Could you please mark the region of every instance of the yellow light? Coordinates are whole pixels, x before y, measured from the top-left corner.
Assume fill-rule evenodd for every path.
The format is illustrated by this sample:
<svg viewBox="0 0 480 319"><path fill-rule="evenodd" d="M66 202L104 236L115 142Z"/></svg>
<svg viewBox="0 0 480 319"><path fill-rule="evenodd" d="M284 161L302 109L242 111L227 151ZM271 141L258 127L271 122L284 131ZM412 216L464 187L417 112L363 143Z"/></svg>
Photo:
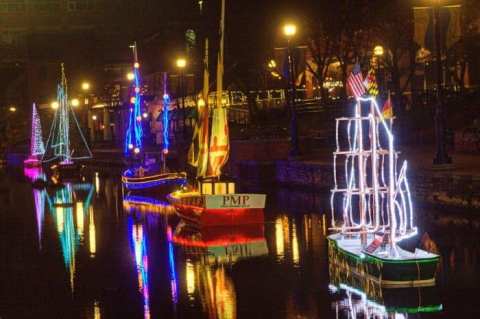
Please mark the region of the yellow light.
<svg viewBox="0 0 480 319"><path fill-rule="evenodd" d="M285 25L284 24L283 31L285 36L290 37L294 36L296 34L297 30L297 29L296 25L290 23Z"/></svg>
<svg viewBox="0 0 480 319"><path fill-rule="evenodd" d="M185 58L178 58L176 61L176 65L177 67L182 69L186 67L187 62Z"/></svg>
<svg viewBox="0 0 480 319"><path fill-rule="evenodd" d="M10 112L16 112L17 109L15 108L17 107L11 106L9 109Z"/></svg>
<svg viewBox="0 0 480 319"><path fill-rule="evenodd" d="M200 107L204 107L206 104L204 99L202 98L201 98L197 101L197 105Z"/></svg>
<svg viewBox="0 0 480 319"><path fill-rule="evenodd" d="M268 66L268 67L272 69L276 68L277 65L275 59L274 61L273 59L269 61Z"/></svg>
<svg viewBox="0 0 480 319"><path fill-rule="evenodd" d="M71 105L75 107L79 106L80 102L78 99L75 98L71 100Z"/></svg>
<svg viewBox="0 0 480 319"><path fill-rule="evenodd" d="M188 295L193 295L195 291L195 273L193 264L189 261L187 261L186 264L186 277L187 291Z"/></svg>
<svg viewBox="0 0 480 319"><path fill-rule="evenodd" d="M284 237L282 221L281 217L278 217L275 222L275 239L276 253L279 259L283 259L284 257Z"/></svg>
<svg viewBox="0 0 480 319"><path fill-rule="evenodd" d="M135 76L134 77L134 73L132 72L128 72L126 76L129 81L133 81Z"/></svg>
<svg viewBox="0 0 480 319"><path fill-rule="evenodd" d="M383 56L384 52L384 50L383 46L378 45L374 47L374 55L377 56Z"/></svg>
<svg viewBox="0 0 480 319"><path fill-rule="evenodd" d="M137 62L134 63L134 68L138 69L140 66L141 65Z"/></svg>
<svg viewBox="0 0 480 319"><path fill-rule="evenodd" d="M97 120L97 116L96 115L92 115L92 120L96 121Z"/></svg>
<svg viewBox="0 0 480 319"><path fill-rule="evenodd" d="M60 104L56 101L55 101L51 103L51 108L55 110L58 109L59 105Z"/></svg>
<svg viewBox="0 0 480 319"><path fill-rule="evenodd" d="M88 82L83 82L81 86L82 88L82 90L86 91L90 89L90 83Z"/></svg>
<svg viewBox="0 0 480 319"><path fill-rule="evenodd" d="M84 217L83 206L83 202L79 201L77 201L76 204L76 214L77 230L79 235L81 239L83 239L84 229Z"/></svg>
<svg viewBox="0 0 480 319"><path fill-rule="evenodd" d="M136 154L140 153L140 150L137 146L134 150L135 155Z"/></svg>
<svg viewBox="0 0 480 319"><path fill-rule="evenodd" d="M89 247L90 257L94 257L94 256L96 252L96 230L95 228L94 213L92 205L89 209Z"/></svg>

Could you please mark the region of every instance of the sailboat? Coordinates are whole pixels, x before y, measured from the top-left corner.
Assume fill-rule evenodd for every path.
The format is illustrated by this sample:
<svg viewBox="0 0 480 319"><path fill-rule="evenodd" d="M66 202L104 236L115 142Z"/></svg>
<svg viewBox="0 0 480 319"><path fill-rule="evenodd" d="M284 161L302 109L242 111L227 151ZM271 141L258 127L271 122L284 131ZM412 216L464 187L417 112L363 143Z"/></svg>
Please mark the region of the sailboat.
<svg viewBox="0 0 480 319"><path fill-rule="evenodd" d="M166 164L169 144L169 138L168 134L169 122L168 112L170 103L170 98L166 90L166 73L164 77L163 112L164 141L162 151L162 166L160 167L154 159L144 160L145 152L143 142L143 134L141 110L142 104L140 75L137 48L136 44L131 46L133 51L134 61L133 67L134 71L134 95L131 99L131 104L129 116L129 120L125 140L124 153L125 157L129 159L129 168L122 173L122 186L129 192L153 192L163 194L167 194L183 186L186 182L186 173L182 172L168 172Z"/></svg>
<svg viewBox="0 0 480 319"><path fill-rule="evenodd" d="M194 147L191 148L191 159L190 163L197 167L197 185L170 194L167 198L181 217L203 225L232 225L254 223L263 223L263 212L267 195L261 194L246 194L236 193L236 186L234 182L222 178L222 169L228 160L229 150L229 139L227 110L222 102L223 84L223 61L224 39L225 7L225 0L222 0L220 30L220 44L218 56L217 77L216 104L213 110L211 135L209 143L208 75L208 38L205 42L204 87L201 98L197 104L198 110L198 119L194 136L198 139L198 151L195 155Z"/></svg>
<svg viewBox="0 0 480 319"><path fill-rule="evenodd" d="M385 119L374 97L357 97L353 116L336 118L336 149L333 153L334 163L334 187L331 192L332 220L331 228L335 233L328 237L329 259L336 262L336 266L347 272L370 278L384 288L430 286L434 285L439 256L420 249L411 252L400 247L399 243L416 235L418 230L414 223L414 215L407 176L407 161L398 169L398 153L394 148L394 136L392 132L392 120ZM337 169L339 160L344 160L342 169ZM337 214L336 209L339 205L341 211Z"/></svg>
<svg viewBox="0 0 480 319"><path fill-rule="evenodd" d="M42 130L40 118L36 106L34 102L32 105L31 137L30 146L30 154L28 158L24 162L24 167L27 168L41 167L42 161L41 163L41 158L45 152L45 149L42 136Z"/></svg>
<svg viewBox="0 0 480 319"><path fill-rule="evenodd" d="M55 103L55 113L45 151L42 158L42 163L53 163L51 169L53 173L52 178L57 181L66 179L79 178L83 167L74 162L74 160L82 160L91 158L92 154L89 148L68 98L68 89L63 62L61 65L61 81L57 88L57 99Z"/></svg>

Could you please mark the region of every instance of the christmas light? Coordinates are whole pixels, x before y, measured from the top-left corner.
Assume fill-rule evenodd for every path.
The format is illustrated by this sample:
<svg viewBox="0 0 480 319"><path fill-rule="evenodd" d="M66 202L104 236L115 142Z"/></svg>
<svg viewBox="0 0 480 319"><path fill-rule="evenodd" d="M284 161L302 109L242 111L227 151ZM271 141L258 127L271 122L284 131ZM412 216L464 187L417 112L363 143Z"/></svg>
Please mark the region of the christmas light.
<svg viewBox="0 0 480 319"><path fill-rule="evenodd" d="M357 98L354 117L346 118L338 118L336 124L336 150L334 154L334 187L331 198L332 216L332 228L340 231L344 234L354 234L361 230L371 233L380 231L388 233L393 244L417 234L417 229L414 225L413 218L413 210L410 191L406 175L407 163L404 162L397 174L397 166L398 154L394 149L394 138L391 128L391 122L387 123L374 97ZM335 198L336 194L343 194L342 216L344 222L341 226L337 226L335 215ZM344 165L345 187L340 187L337 169L337 159L340 155L345 158ZM348 148L340 146L339 129L342 122L346 127ZM370 143L364 144L364 129L368 123ZM362 115L362 104L369 104L369 115ZM385 136L387 143L383 146L381 136ZM354 209L353 198L358 198Z"/></svg>
<svg viewBox="0 0 480 319"><path fill-rule="evenodd" d="M169 116L170 98L168 94L164 94L163 97L163 112L162 116L163 132L163 152L164 154L168 154L169 146Z"/></svg>
<svg viewBox="0 0 480 319"><path fill-rule="evenodd" d="M61 81L57 88L57 100L50 105L55 109L55 113L47 143L46 151L42 159L43 163L59 159L62 164L71 164L73 159L84 159L91 158L92 154L90 150L71 106L68 102L68 95L67 80L65 76L64 67L62 63L61 68ZM77 134L79 138L73 141L80 143L73 146L71 144L73 134ZM73 155L75 151L75 156Z"/></svg>
<svg viewBox="0 0 480 319"><path fill-rule="evenodd" d="M41 156L45 153L45 149L42 136L42 129L39 115L37 111L35 103L32 106L32 120L31 137L30 154L32 157L35 156Z"/></svg>
<svg viewBox="0 0 480 319"><path fill-rule="evenodd" d="M141 122L141 111L142 101L140 91L141 83L140 78L140 74L139 69L140 65L138 61L137 49L136 44L131 46L133 53L134 59L133 82L133 90L135 95L130 98L130 102L133 106L129 116L128 124L125 139L124 153L127 157L131 154L130 152L132 148L129 147L130 144L133 145L133 149L135 154L139 154L143 144L142 140L143 134L143 130ZM138 149L138 152L135 151Z"/></svg>

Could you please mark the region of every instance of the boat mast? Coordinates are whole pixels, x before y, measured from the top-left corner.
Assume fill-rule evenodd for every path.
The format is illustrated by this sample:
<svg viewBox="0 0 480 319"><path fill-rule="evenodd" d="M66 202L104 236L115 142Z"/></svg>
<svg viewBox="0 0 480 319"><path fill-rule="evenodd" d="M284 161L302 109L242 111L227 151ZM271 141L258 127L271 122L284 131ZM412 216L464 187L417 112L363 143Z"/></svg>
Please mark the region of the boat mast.
<svg viewBox="0 0 480 319"><path fill-rule="evenodd" d="M166 172L166 165L167 157L169 150L169 112L170 98L167 92L167 74L165 71L163 74L163 118L162 116L163 124L163 148L162 153L163 163L163 171Z"/></svg>
<svg viewBox="0 0 480 319"><path fill-rule="evenodd" d="M364 166L365 161L363 139L363 124L361 108L361 100L357 100L355 108L356 128L357 132L358 148L358 167L359 189L359 200L360 222L360 232L361 242L362 246L366 246L367 237L366 220L366 203L365 198L366 194L365 187L366 187L365 164Z"/></svg>

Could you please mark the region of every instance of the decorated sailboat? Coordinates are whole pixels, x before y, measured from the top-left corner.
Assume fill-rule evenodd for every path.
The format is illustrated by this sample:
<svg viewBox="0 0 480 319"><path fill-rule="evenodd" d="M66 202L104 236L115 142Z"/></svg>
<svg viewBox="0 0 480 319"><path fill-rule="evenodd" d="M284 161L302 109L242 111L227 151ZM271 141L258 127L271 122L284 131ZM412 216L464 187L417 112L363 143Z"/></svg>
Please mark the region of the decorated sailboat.
<svg viewBox="0 0 480 319"><path fill-rule="evenodd" d="M61 81L57 89L57 99L53 106L55 109L55 113L45 151L42 158L42 163L52 163L51 169L53 173L52 179L61 180L76 178L80 177L82 166L75 162L75 160L83 160L91 158L92 154L89 148L68 98L67 80L65 74L63 62L61 65Z"/></svg>
<svg viewBox="0 0 480 319"><path fill-rule="evenodd" d="M125 139L124 154L128 161L128 168L122 174L122 185L128 192L135 191L141 191L158 192L162 194L168 194L186 183L186 173L168 172L166 162L169 148L169 123L168 112L170 104L170 98L166 91L166 75L164 79L163 112L164 141L162 151L162 165L160 166L154 159L146 160L143 142L142 111L143 102L142 104L140 69L136 44L131 46L134 58L133 71L134 78L133 79L134 85L133 90L134 94L131 98L130 103L131 103L127 129Z"/></svg>
<svg viewBox="0 0 480 319"><path fill-rule="evenodd" d="M42 130L40 118L36 106L34 102L32 105L31 137L30 146L30 154L28 158L24 162L24 167L26 168L41 167L41 159L44 153L45 153L45 149L42 136Z"/></svg>
<svg viewBox="0 0 480 319"><path fill-rule="evenodd" d="M328 237L329 257L343 271L370 278L381 286L390 288L434 285L439 256L420 249L411 252L400 247L400 242L417 234L417 228L414 223L414 214L407 177L407 161L398 170L398 161L399 153L394 150L394 136L392 130L392 119L386 119L373 96L364 97L357 96L353 117L336 118L336 149L333 153L334 165L334 186L331 199L332 211L332 222L331 229L336 232ZM344 160L342 169L337 169L341 160Z"/></svg>
<svg viewBox="0 0 480 319"><path fill-rule="evenodd" d="M229 136L227 112L226 106L222 104L223 82L223 61L225 10L225 1L222 0L220 30L220 43L218 57L216 99L216 104L213 110L211 135L209 140L209 116L208 93L209 84L208 61L208 38L205 43L204 80L204 87L201 98L197 104L198 112L198 119L194 135L194 141L189 153L190 164L197 167L197 185L193 185L189 190L180 190L169 195L168 200L176 208L179 215L184 218L205 225L231 225L263 222L263 210L265 206L266 194L248 194L236 193L236 187L235 183L222 177L222 169L228 160L229 152Z"/></svg>

